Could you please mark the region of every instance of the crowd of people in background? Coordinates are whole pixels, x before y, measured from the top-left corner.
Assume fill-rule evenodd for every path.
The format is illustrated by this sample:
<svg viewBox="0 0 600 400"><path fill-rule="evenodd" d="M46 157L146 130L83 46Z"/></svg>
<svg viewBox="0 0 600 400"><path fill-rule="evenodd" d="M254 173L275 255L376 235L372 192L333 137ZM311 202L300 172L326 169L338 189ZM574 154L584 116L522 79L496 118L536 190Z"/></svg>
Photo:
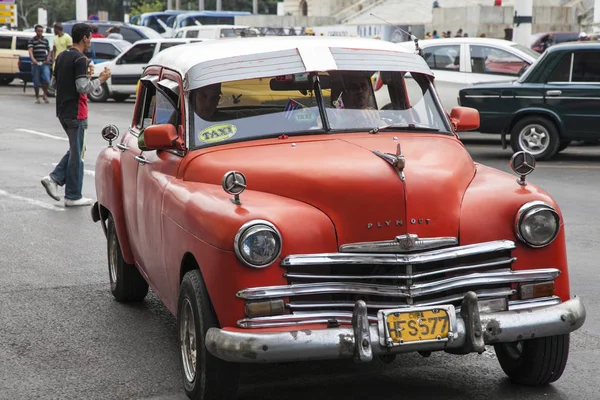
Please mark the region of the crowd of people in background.
<svg viewBox="0 0 600 400"><path fill-rule="evenodd" d="M452 31L448 30L449 31L442 31L440 35L437 30L434 30L433 33L429 32L426 33L424 38L427 39L449 38L454 37L468 37L468 33L464 32L463 34L463 29L459 29L456 33L456 35L452 37Z"/></svg>

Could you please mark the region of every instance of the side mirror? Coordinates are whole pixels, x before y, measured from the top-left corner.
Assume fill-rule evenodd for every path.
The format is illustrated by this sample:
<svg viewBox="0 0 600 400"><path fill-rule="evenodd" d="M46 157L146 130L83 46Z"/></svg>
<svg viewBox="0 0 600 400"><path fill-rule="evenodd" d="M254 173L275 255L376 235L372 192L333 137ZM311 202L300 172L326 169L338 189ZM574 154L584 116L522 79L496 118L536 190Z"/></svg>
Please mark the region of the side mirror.
<svg viewBox="0 0 600 400"><path fill-rule="evenodd" d="M149 150L160 150L175 149L179 147L178 143L179 139L175 126L171 124L159 124L150 126L144 129L143 134L144 147Z"/></svg>
<svg viewBox="0 0 600 400"><path fill-rule="evenodd" d="M450 118L457 132L475 130L480 127L480 117L477 109L466 107L456 107L451 110Z"/></svg>

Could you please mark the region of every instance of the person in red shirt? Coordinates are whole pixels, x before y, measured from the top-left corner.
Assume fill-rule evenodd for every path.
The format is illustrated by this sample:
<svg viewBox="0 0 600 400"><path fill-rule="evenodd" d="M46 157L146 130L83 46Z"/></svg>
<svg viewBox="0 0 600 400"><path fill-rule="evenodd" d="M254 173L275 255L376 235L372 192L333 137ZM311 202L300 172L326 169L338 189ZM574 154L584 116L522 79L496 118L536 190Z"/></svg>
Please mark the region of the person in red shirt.
<svg viewBox="0 0 600 400"><path fill-rule="evenodd" d="M82 197L85 145L85 130L87 126L88 111L87 94L95 90L110 77L110 71L107 67L100 75L98 79L91 80L88 59L84 54L91 46L91 27L85 23L78 23L73 26L72 31L73 46L69 49L60 53L56 60L56 64L54 72L56 79L56 113L59 120L68 137L69 143L69 149L52 172L41 180L47 194L55 200L59 202L58 186L65 186L65 198L64 203L66 207L83 206L92 205L94 200Z"/></svg>
<svg viewBox="0 0 600 400"><path fill-rule="evenodd" d="M94 38L105 38L105 35L102 34L98 32L99 29L97 25L96 24L92 24L91 26L92 30L91 37Z"/></svg>

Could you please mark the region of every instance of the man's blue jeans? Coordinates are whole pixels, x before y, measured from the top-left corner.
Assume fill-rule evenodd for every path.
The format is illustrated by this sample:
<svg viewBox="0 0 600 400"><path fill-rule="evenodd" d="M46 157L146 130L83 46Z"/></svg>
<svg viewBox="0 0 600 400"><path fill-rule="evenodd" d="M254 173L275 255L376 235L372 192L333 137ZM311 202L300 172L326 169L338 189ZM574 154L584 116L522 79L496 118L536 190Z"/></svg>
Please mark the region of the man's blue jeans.
<svg viewBox="0 0 600 400"><path fill-rule="evenodd" d="M82 191L84 170L85 138L85 129L87 129L87 120L69 119L59 119L60 123L67 134L69 141L69 149L49 176L60 186L66 185L65 192L65 199L77 200L82 198Z"/></svg>

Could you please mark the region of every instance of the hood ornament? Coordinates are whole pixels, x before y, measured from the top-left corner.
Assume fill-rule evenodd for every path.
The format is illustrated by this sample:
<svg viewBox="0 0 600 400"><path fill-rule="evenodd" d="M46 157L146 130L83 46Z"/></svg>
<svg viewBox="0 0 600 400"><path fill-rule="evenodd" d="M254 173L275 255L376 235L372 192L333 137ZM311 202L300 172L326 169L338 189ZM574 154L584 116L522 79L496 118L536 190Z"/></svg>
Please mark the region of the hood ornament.
<svg viewBox="0 0 600 400"><path fill-rule="evenodd" d="M245 176L241 172L235 171L229 171L223 176L222 181L222 187L225 192L234 196L230 199L234 204L238 205L242 204L239 197L242 192L246 189L247 181Z"/></svg>
<svg viewBox="0 0 600 400"><path fill-rule="evenodd" d="M371 151L376 155L392 165L392 166L397 172L400 178L400 180L404 182L405 180L404 170L406 163L404 156L401 153L401 147L398 142L396 154L385 153L375 150Z"/></svg>
<svg viewBox="0 0 600 400"><path fill-rule="evenodd" d="M510 162L510 168L520 177L516 181L522 186L527 186L526 176L533 172L535 168L536 163L534 155L528 152L522 151L518 151L511 157Z"/></svg>

